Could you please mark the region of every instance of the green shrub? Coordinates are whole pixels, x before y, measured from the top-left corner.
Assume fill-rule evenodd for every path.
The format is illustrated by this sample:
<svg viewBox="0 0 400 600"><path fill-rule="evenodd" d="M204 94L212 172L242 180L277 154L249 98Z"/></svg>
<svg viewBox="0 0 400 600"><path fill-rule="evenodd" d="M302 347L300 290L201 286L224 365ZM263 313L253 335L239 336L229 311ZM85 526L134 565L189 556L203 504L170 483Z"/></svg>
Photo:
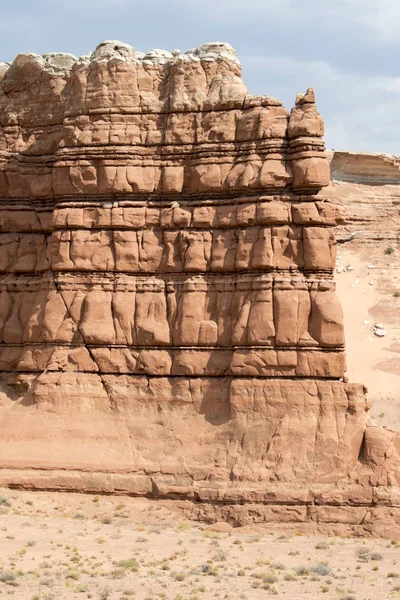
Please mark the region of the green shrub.
<svg viewBox="0 0 400 600"><path fill-rule="evenodd" d="M128 569L134 572L138 570L139 565L135 558L131 558L133 559L121 560L116 563L116 566L123 568Z"/></svg>

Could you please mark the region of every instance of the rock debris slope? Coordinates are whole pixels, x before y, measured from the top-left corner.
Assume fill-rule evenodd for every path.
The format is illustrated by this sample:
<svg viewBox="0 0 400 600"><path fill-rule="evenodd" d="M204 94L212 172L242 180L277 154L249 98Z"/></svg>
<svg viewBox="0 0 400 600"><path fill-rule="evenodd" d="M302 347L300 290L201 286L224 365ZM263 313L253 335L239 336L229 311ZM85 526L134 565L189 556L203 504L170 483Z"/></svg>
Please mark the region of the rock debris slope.
<svg viewBox="0 0 400 600"><path fill-rule="evenodd" d="M331 177L322 139L324 128L311 89L298 97L290 115L275 97L249 95L241 79L241 69L233 47L220 43L206 44L185 53L154 50L145 55L118 41L102 42L92 54L78 59L69 54L19 55L11 65L1 64L0 113L0 231L1 404L0 478L3 483L34 488L88 490L203 501L186 505L192 516L211 519L226 518L233 522L266 521L333 523L376 529L383 520L391 530L400 517L395 501L399 476L398 440L392 432L369 425L363 385L344 383L345 363L342 313L333 278L336 254L334 227L343 218L339 207L320 193Z"/></svg>
<svg viewBox="0 0 400 600"><path fill-rule="evenodd" d="M348 375L353 380L359 380L367 385L369 399L373 406L371 413L380 422L400 430L400 266L399 262L400 240L400 156L384 154L360 154L336 151L327 153L331 164L331 185L320 192L343 210L344 220L336 229L338 248L336 272L337 292L344 310ZM381 324L388 334L379 339L374 333L376 324Z"/></svg>

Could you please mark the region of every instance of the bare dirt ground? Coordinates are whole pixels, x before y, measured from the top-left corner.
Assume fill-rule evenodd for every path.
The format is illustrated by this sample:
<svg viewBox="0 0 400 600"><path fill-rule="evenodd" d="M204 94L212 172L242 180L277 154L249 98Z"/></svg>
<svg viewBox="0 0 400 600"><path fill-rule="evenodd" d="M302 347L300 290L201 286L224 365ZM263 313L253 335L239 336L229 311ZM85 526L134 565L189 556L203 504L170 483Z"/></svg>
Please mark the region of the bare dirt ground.
<svg viewBox="0 0 400 600"><path fill-rule="evenodd" d="M2 488L0 494L0 597L18 600L66 600L90 598L97 600L197 600L201 599L250 600L263 599L271 595L294 600L322 598L340 600L373 600L400 597L400 546L396 540L368 540L336 537L304 536L295 531L288 532L268 529L261 526L233 529L225 524L208 525L188 521L161 502L124 497L38 492L13 491Z"/></svg>
<svg viewBox="0 0 400 600"><path fill-rule="evenodd" d="M369 414L377 424L387 426L392 429L400 430L400 282L399 243L393 244L393 254L386 253L392 246L385 241L368 244L359 244L355 241L339 246L336 273L337 293L343 306L348 374L350 382L364 383L368 389L368 399L372 406ZM370 330L377 324L382 325L387 334L380 338Z"/></svg>
<svg viewBox="0 0 400 600"><path fill-rule="evenodd" d="M345 222L337 227L336 234L338 241L338 258L335 276L338 294L343 306L349 381L365 383L369 391L368 398L372 405L370 413L378 424L400 431L400 185L397 156L360 155L356 157L347 156L338 157L332 178L337 179L324 191L331 201L342 207ZM373 324L382 324L387 334L380 338L371 331ZM350 173L350 182L346 180ZM392 185L392 179L398 183Z"/></svg>

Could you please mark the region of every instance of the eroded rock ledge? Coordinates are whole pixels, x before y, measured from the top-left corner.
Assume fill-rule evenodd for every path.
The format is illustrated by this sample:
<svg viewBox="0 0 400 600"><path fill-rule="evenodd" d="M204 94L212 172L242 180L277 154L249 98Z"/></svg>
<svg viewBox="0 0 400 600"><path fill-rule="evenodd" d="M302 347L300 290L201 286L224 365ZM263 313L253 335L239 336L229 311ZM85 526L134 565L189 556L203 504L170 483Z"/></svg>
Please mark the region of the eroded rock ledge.
<svg viewBox="0 0 400 600"><path fill-rule="evenodd" d="M336 254L335 226L346 218L339 205L323 195L330 176L322 137L324 130L312 89L298 96L290 115L274 97L249 95L241 79L241 66L232 47L222 43L206 44L185 53L156 50L143 55L124 43L111 41L100 44L92 55L78 58L65 54L19 55L11 65L0 65L0 334L1 402L0 481L11 486L134 494L201 502L187 510L199 518L228 518L233 522L290 520L320 523L343 522L354 531L378 527L383 514L392 529L398 524L398 440L394 433L369 425L364 386L344 382L345 363L342 313L333 278Z"/></svg>
<svg viewBox="0 0 400 600"><path fill-rule="evenodd" d="M371 185L400 185L400 155L395 155L380 153L362 153L339 151L330 151L327 156L330 164L331 172L331 179L335 181L350 182L358 184Z"/></svg>

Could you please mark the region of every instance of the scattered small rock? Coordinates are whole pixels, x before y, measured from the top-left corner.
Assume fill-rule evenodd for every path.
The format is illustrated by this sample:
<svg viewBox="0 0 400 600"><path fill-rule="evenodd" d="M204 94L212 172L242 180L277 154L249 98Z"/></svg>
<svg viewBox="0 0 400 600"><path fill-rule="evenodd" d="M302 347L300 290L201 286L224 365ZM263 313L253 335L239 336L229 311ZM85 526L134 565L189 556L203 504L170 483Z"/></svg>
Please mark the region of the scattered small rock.
<svg viewBox="0 0 400 600"><path fill-rule="evenodd" d="M226 522L216 522L212 524L207 528L210 531L218 532L223 533L228 533L232 531L233 530L233 526Z"/></svg>
<svg viewBox="0 0 400 600"><path fill-rule="evenodd" d="M371 329L371 330L376 336L380 337L384 337L387 333L387 331L386 331L381 323L374 325Z"/></svg>

